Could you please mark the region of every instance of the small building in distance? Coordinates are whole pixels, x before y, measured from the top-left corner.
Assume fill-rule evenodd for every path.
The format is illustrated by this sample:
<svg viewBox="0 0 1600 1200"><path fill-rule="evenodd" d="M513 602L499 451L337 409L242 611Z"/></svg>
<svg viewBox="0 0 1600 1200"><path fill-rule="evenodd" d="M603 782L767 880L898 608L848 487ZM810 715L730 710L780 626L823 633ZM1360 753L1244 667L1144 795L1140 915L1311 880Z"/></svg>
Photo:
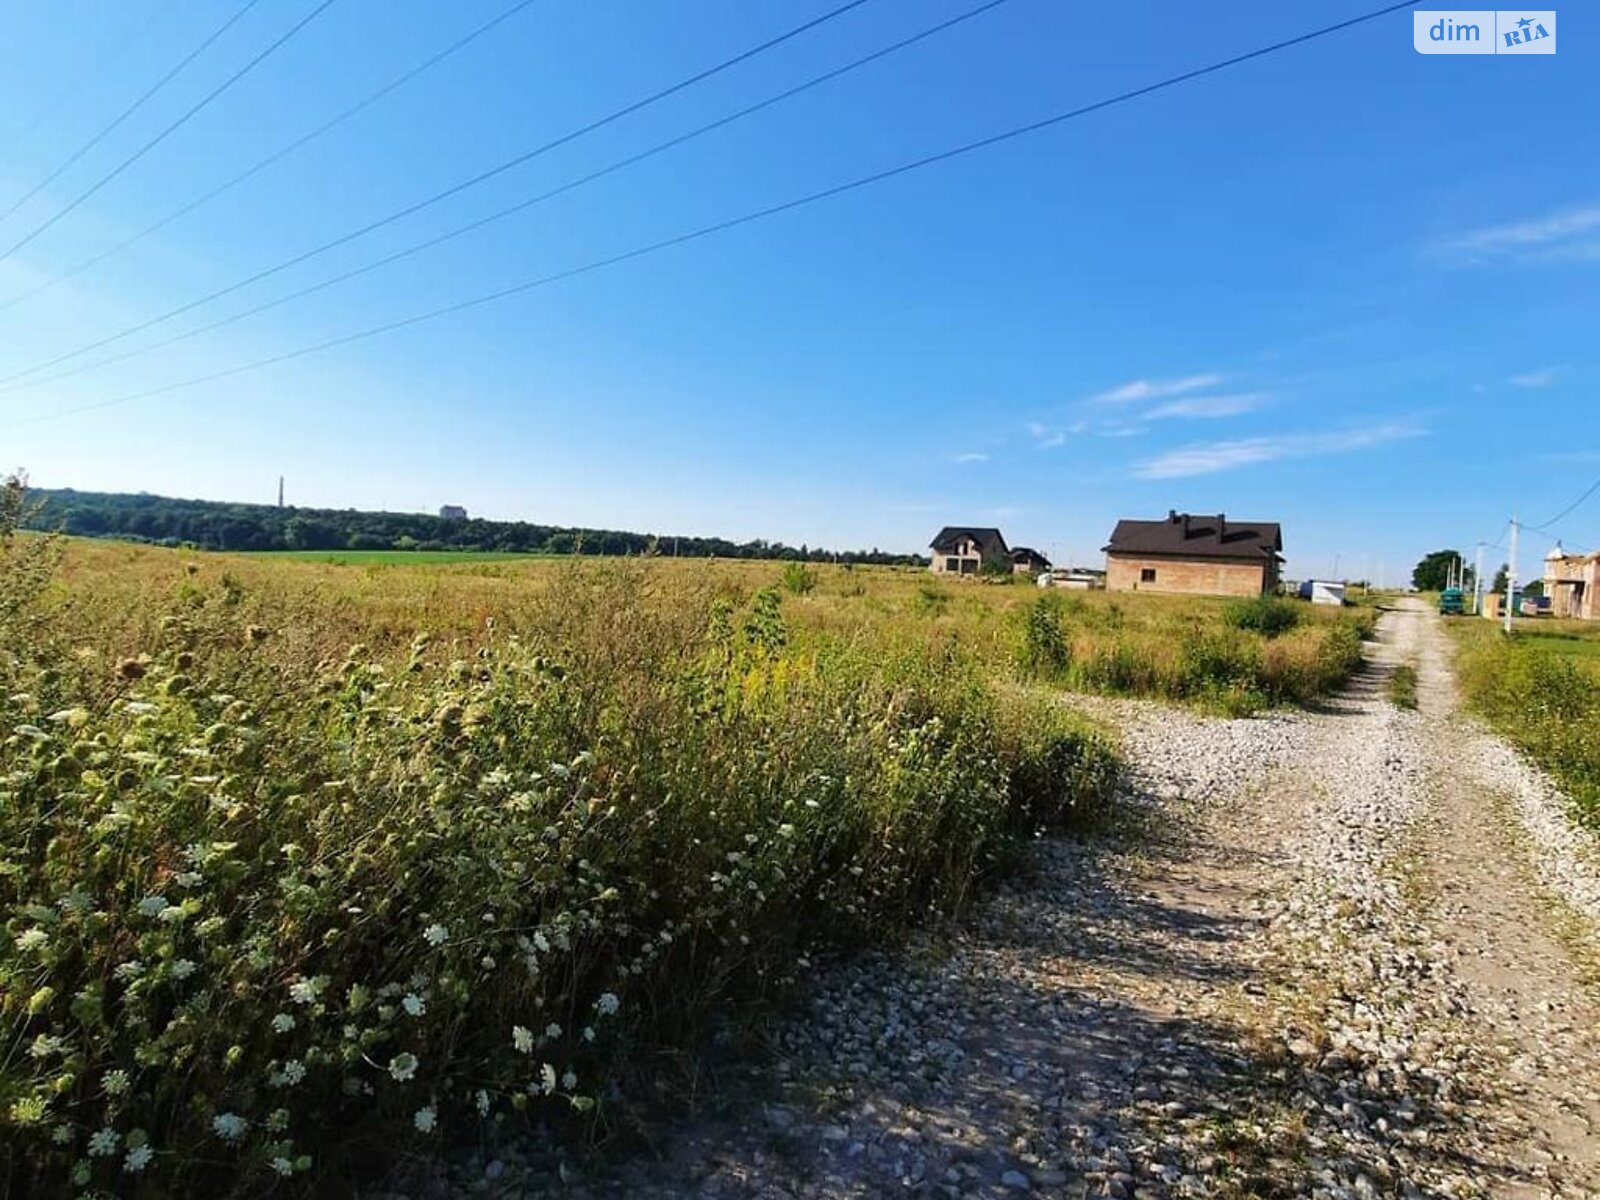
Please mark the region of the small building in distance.
<svg viewBox="0 0 1600 1200"><path fill-rule="evenodd" d="M1346 586L1343 582L1323 580L1308 580L1299 584L1298 596L1315 604L1335 606L1344 606L1346 595Z"/></svg>
<svg viewBox="0 0 1600 1200"><path fill-rule="evenodd" d="M439 510L439 518L449 520L465 520L468 514L466 507L455 505L443 505Z"/></svg>
<svg viewBox="0 0 1600 1200"><path fill-rule="evenodd" d="M1053 569L1040 577L1038 581L1041 586L1046 586L1078 590L1088 590L1105 588L1106 573L1100 569L1075 567Z"/></svg>
<svg viewBox="0 0 1600 1200"><path fill-rule="evenodd" d="M983 570L1008 571L1012 569L1010 552L999 529L987 527L946 527L940 530L930 544L933 552L930 565L934 574L974 575Z"/></svg>
<svg viewBox="0 0 1600 1200"><path fill-rule="evenodd" d="M1032 548L1019 546L1011 548L1009 557L1014 573L1034 577L1051 570L1051 564L1045 556Z"/></svg>
<svg viewBox="0 0 1600 1200"><path fill-rule="evenodd" d="M1550 600L1549 612L1552 616L1588 620L1600 619L1600 551L1587 554L1569 554L1558 544L1545 556L1543 592Z"/></svg>
<svg viewBox="0 0 1600 1200"><path fill-rule="evenodd" d="M1229 521L1224 514L1198 515L1171 510L1165 520L1119 520L1107 545L1107 590L1250 596L1273 592L1277 588L1282 557L1281 529L1278 523Z"/></svg>

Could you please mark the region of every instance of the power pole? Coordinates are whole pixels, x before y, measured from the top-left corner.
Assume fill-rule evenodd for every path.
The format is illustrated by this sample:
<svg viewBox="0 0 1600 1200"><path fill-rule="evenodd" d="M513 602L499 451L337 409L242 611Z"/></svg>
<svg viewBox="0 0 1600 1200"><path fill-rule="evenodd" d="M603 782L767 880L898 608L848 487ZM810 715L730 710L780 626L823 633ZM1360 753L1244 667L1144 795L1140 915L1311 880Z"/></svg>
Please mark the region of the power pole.
<svg viewBox="0 0 1600 1200"><path fill-rule="evenodd" d="M1515 590L1519 527L1514 515L1510 524L1510 539L1509 560L1507 566L1505 626L1505 633L1509 636L1513 629L1513 598Z"/></svg>
<svg viewBox="0 0 1600 1200"><path fill-rule="evenodd" d="M1486 543L1479 541L1476 547L1474 587L1474 615L1483 616L1483 604L1484 588L1482 576L1483 551Z"/></svg>

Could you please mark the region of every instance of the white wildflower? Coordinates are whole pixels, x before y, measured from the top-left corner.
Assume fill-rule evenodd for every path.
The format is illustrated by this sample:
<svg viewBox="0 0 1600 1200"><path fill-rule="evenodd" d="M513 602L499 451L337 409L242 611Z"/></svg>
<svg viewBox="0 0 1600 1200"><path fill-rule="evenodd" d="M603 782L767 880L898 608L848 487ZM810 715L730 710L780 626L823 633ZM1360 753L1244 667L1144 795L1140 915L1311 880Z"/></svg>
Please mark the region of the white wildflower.
<svg viewBox="0 0 1600 1200"><path fill-rule="evenodd" d="M103 1088L107 1095L117 1097L126 1093L130 1086L130 1078L126 1070L120 1069L114 1069L106 1074L103 1083Z"/></svg>
<svg viewBox="0 0 1600 1200"><path fill-rule="evenodd" d="M271 1024L274 1031L278 1033L286 1033L292 1031L296 1026L296 1020L290 1013L277 1013L272 1019Z"/></svg>
<svg viewBox="0 0 1600 1200"><path fill-rule="evenodd" d="M286 1129L290 1122L290 1114L287 1108L279 1108L270 1113L265 1123L267 1130L274 1132L280 1132Z"/></svg>
<svg viewBox="0 0 1600 1200"><path fill-rule="evenodd" d="M414 1077L419 1065L419 1061L415 1055L408 1052L404 1052L391 1058L388 1069L393 1079L399 1082L406 1082Z"/></svg>
<svg viewBox="0 0 1600 1200"><path fill-rule="evenodd" d="M449 934L447 927L442 924L436 923L428 926L423 935L428 944L435 947L441 946L448 940Z"/></svg>
<svg viewBox="0 0 1600 1200"><path fill-rule="evenodd" d="M290 998L296 1003L303 1005L313 1004L326 986L326 981L323 977L301 978L291 985L289 990Z"/></svg>
<svg viewBox="0 0 1600 1200"><path fill-rule="evenodd" d="M277 1073L277 1078L281 1081L280 1086L293 1086L302 1082L306 1074L306 1067L299 1060L291 1060L285 1063L281 1071Z"/></svg>
<svg viewBox="0 0 1600 1200"><path fill-rule="evenodd" d="M595 1041L596 1033L592 1026L585 1026L582 1031L582 1039L586 1042L591 1043Z"/></svg>
<svg viewBox="0 0 1600 1200"><path fill-rule="evenodd" d="M415 1114L413 1120L414 1126L419 1132L426 1133L432 1132L435 1128L437 1115L436 1110L431 1104L418 1110Z"/></svg>
<svg viewBox="0 0 1600 1200"><path fill-rule="evenodd" d="M557 1074L553 1065L546 1063L541 1065L541 1088L545 1095L554 1094L557 1084Z"/></svg>
<svg viewBox="0 0 1600 1200"><path fill-rule="evenodd" d="M513 1045L517 1051L526 1054L531 1053L535 1044L535 1039L532 1031L520 1025L514 1025L512 1032Z"/></svg>
<svg viewBox="0 0 1600 1200"><path fill-rule="evenodd" d="M133 715L147 715L158 711L158 706L152 703L141 701L126 701L123 707L125 711Z"/></svg>
<svg viewBox="0 0 1600 1200"><path fill-rule="evenodd" d="M571 1091L576 1088L578 1081L577 1075L570 1068L561 1076L561 1084L564 1089Z"/></svg>
<svg viewBox="0 0 1600 1200"><path fill-rule="evenodd" d="M140 1173L151 1162L154 1156L154 1150L147 1144L142 1144L128 1150L124 1160L124 1170L133 1173Z"/></svg>
<svg viewBox="0 0 1600 1200"><path fill-rule="evenodd" d="M115 1154L120 1141L120 1135L114 1130L108 1127L99 1130L89 1138L88 1151L92 1157L108 1157Z"/></svg>
<svg viewBox="0 0 1600 1200"><path fill-rule="evenodd" d="M620 1007L620 999L613 993L608 992L601 994L596 1003L597 1010L604 1016L616 1015Z"/></svg>
<svg viewBox="0 0 1600 1200"><path fill-rule="evenodd" d="M551 947L548 939L542 932L536 931L533 935L532 941L540 953L548 953Z"/></svg>
<svg viewBox="0 0 1600 1200"><path fill-rule="evenodd" d="M548 1024L544 1031L544 1038L552 1040L560 1038L562 1034L562 1027L557 1023L552 1022Z"/></svg>
<svg viewBox="0 0 1600 1200"><path fill-rule="evenodd" d="M159 916L169 906L169 902L161 895L150 895L140 900L137 907L139 912L143 915L153 917Z"/></svg>
<svg viewBox="0 0 1600 1200"><path fill-rule="evenodd" d="M271 1166L275 1173L282 1177L288 1177L292 1175L294 1170L293 1162L289 1158L281 1156L271 1159Z"/></svg>
<svg viewBox="0 0 1600 1200"><path fill-rule="evenodd" d="M176 959L171 965L170 970L172 977L180 980L188 978L196 969L196 964L191 960L184 958Z"/></svg>
<svg viewBox="0 0 1600 1200"><path fill-rule="evenodd" d="M186 888L192 888L200 886L203 882L203 876L198 872L192 871L178 872L174 877L175 882L180 886Z"/></svg>
<svg viewBox="0 0 1600 1200"><path fill-rule="evenodd" d="M224 1140L231 1143L239 1141L243 1136L248 1127L248 1121L240 1115L230 1112L225 1112L216 1115L213 1119L212 1126L214 1132Z"/></svg>
<svg viewBox="0 0 1600 1200"><path fill-rule="evenodd" d="M14 940L14 945L19 951L26 953L43 948L49 944L49 936L44 930L37 928L30 928L17 936Z"/></svg>
<svg viewBox="0 0 1600 1200"><path fill-rule="evenodd" d="M426 1008L425 1001L419 996L414 993L409 993L402 1000L402 1006L409 1016L418 1017L424 1015Z"/></svg>
<svg viewBox="0 0 1600 1200"><path fill-rule="evenodd" d="M115 968L113 975L120 980L127 981L137 979L145 973L145 966L140 960L134 959L120 964Z"/></svg>
<svg viewBox="0 0 1600 1200"><path fill-rule="evenodd" d="M65 913L81 914L87 912L92 906L92 898L77 888L58 899L57 904Z"/></svg>
<svg viewBox="0 0 1600 1200"><path fill-rule="evenodd" d="M490 1096L486 1089L479 1089L476 1095L476 1107L480 1116L487 1116L490 1110Z"/></svg>
<svg viewBox="0 0 1600 1200"><path fill-rule="evenodd" d="M65 1042L60 1036L40 1034L35 1038L30 1047L29 1052L34 1059L44 1059L62 1053L65 1047Z"/></svg>
<svg viewBox="0 0 1600 1200"><path fill-rule="evenodd" d="M73 1135L72 1127L67 1124L58 1124L52 1131L51 1137L54 1144L59 1145L67 1145L72 1141Z"/></svg>

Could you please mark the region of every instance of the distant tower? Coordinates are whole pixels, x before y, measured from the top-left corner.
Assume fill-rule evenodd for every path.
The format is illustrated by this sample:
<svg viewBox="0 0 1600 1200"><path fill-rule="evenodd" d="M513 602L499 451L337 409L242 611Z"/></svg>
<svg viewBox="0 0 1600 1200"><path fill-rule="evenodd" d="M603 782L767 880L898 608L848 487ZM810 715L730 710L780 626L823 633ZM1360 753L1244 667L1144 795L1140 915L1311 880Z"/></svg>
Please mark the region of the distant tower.
<svg viewBox="0 0 1600 1200"><path fill-rule="evenodd" d="M284 507L284 477L280 475L278 486L278 497L277 504L280 509Z"/></svg>

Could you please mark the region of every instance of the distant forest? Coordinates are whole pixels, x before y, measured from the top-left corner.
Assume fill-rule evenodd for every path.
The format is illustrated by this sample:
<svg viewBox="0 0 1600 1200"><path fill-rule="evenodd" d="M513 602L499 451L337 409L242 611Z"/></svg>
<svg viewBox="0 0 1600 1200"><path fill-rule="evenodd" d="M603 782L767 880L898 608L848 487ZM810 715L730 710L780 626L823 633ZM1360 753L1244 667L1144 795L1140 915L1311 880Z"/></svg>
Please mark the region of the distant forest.
<svg viewBox="0 0 1600 1200"><path fill-rule="evenodd" d="M316 550L462 550L556 554L633 555L655 552L670 556L831 561L887 565L925 565L925 559L876 550L843 552L758 540L742 543L711 537L685 537L466 518L446 518L425 514L316 509L167 498L148 494L118 494L30 488L28 495L40 508L28 524L39 530L58 530L71 535L230 551Z"/></svg>

